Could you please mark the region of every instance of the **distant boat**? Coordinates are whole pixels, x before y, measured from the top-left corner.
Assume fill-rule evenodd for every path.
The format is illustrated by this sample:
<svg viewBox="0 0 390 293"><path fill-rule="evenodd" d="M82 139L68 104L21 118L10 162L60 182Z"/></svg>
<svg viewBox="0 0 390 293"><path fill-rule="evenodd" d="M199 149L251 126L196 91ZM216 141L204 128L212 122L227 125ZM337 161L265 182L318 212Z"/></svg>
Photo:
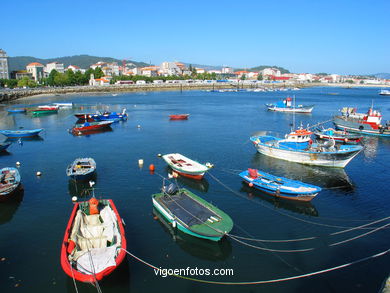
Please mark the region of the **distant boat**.
<svg viewBox="0 0 390 293"><path fill-rule="evenodd" d="M173 115L169 115L170 120L187 120L190 114L171 114Z"/></svg>
<svg viewBox="0 0 390 293"><path fill-rule="evenodd" d="M71 108L73 107L73 103L53 103L54 106L61 108Z"/></svg>
<svg viewBox="0 0 390 293"><path fill-rule="evenodd" d="M89 201L79 202L75 203L69 220L66 228L64 237L61 246L61 265L65 273L70 277L79 281L94 284L112 273L122 263L126 256L127 243L122 220L112 200L91 198Z"/></svg>
<svg viewBox="0 0 390 293"><path fill-rule="evenodd" d="M11 142L1 142L0 145L0 152L3 151L5 151L11 144Z"/></svg>
<svg viewBox="0 0 390 293"><path fill-rule="evenodd" d="M0 171L0 201L5 201L7 200L16 192L20 185L21 179L19 172L16 168L10 167L5 167L7 168L2 168Z"/></svg>
<svg viewBox="0 0 390 293"><path fill-rule="evenodd" d="M180 175L194 179L201 180L206 172L210 169L205 165L201 164L182 155L178 153L172 153L168 154L162 156L166 163L172 168L174 172L178 173Z"/></svg>
<svg viewBox="0 0 390 293"><path fill-rule="evenodd" d="M390 123L389 121L384 125L381 124L382 116L380 112L370 107L367 113L357 113L356 108L348 107L344 107L341 111L341 115L337 115L333 117L333 122L338 129L344 130L361 134L368 135L373 135L377 136L390 137Z"/></svg>
<svg viewBox="0 0 390 293"><path fill-rule="evenodd" d="M37 115L52 114L57 113L59 108L58 106L46 105L36 107L27 109L27 111L32 113L33 115Z"/></svg>
<svg viewBox="0 0 390 293"><path fill-rule="evenodd" d="M379 95L381 95L390 96L390 90L381 90L379 93Z"/></svg>
<svg viewBox="0 0 390 293"><path fill-rule="evenodd" d="M94 173L96 170L96 163L93 158L77 158L67 167L66 172L67 176L72 178L76 180L86 180L90 178Z"/></svg>
<svg viewBox="0 0 390 293"><path fill-rule="evenodd" d="M321 191L320 187L304 183L299 181L293 180L287 178L275 176L271 174L261 171L254 169L249 169L238 174L243 180L251 186L273 196L288 199L302 201L310 201Z"/></svg>
<svg viewBox="0 0 390 293"><path fill-rule="evenodd" d="M113 112L94 113L76 113L74 116L80 119L81 118L85 118L85 117L94 119L96 121L108 121L108 120L116 122L122 120L124 121L125 120L128 118L128 114L126 113L126 109L123 109L121 113Z"/></svg>
<svg viewBox="0 0 390 293"><path fill-rule="evenodd" d="M314 134L317 138L327 140L335 140L336 142L345 143L358 143L364 138L360 135L354 134L346 132L347 131L342 131L331 128L325 129L321 129L317 128L314 132Z"/></svg>
<svg viewBox="0 0 390 293"><path fill-rule="evenodd" d="M101 130L105 129L110 128L110 125L114 122L110 120L108 121L98 121L92 122L84 121L80 123L76 123L72 130L71 129L72 134L77 135L81 135L88 132L93 131Z"/></svg>
<svg viewBox="0 0 390 293"><path fill-rule="evenodd" d="M269 111L286 112L305 113L311 113L314 107L314 105L310 105L306 106L300 105L294 106L296 105L292 105L292 97L288 97L282 101L280 101L275 104L266 104L266 106Z"/></svg>
<svg viewBox="0 0 390 293"><path fill-rule="evenodd" d="M32 130L0 130L0 134L2 134L7 137L10 138L30 137L37 136L44 129L34 129Z"/></svg>
<svg viewBox="0 0 390 293"><path fill-rule="evenodd" d="M345 167L363 148L361 145L335 145L335 141L330 141L324 144L313 143L310 136L313 133L305 129L299 129L286 135L284 140L273 136L262 135L249 137L259 153L279 159L305 164L332 167Z"/></svg>
<svg viewBox="0 0 390 293"><path fill-rule="evenodd" d="M173 227L178 229L183 232L196 237L218 242L224 235L229 233L233 226L233 221L228 215L216 207L184 188L179 189L175 185L171 184L168 187L164 186L161 193L153 194L152 197L153 205Z"/></svg>
<svg viewBox="0 0 390 293"><path fill-rule="evenodd" d="M11 108L7 109L7 112L10 113L25 113L26 111L26 109L24 108Z"/></svg>

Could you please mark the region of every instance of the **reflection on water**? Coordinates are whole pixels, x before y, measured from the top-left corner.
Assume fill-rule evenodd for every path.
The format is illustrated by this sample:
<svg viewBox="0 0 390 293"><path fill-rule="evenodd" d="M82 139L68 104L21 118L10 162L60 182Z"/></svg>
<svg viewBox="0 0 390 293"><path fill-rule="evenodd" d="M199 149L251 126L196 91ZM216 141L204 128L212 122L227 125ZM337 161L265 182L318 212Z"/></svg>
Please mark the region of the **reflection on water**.
<svg viewBox="0 0 390 293"><path fill-rule="evenodd" d="M69 179L68 184L68 190L71 197L75 196L77 197L86 198L91 196L92 194L92 190L89 184L89 181L93 181L96 182L97 178L97 176L96 171L89 180L79 180Z"/></svg>
<svg viewBox="0 0 390 293"><path fill-rule="evenodd" d="M251 198L255 197L266 201L271 204L276 208L280 208L294 212L311 216L318 217L319 213L315 207L311 202L303 202L290 200L281 198L277 198L273 196L261 191L254 188L249 187L246 183L242 182L242 187L239 191L247 193L248 197Z"/></svg>
<svg viewBox="0 0 390 293"><path fill-rule="evenodd" d="M276 175L292 179L319 186L323 188L335 189L336 188L345 192L350 192L355 188L344 169L340 168L330 168L326 167L312 166L281 160L260 154L261 153L256 153L252 159L252 167Z"/></svg>
<svg viewBox="0 0 390 293"><path fill-rule="evenodd" d="M227 259L230 255L232 251L231 243L228 239L224 238L217 242L201 239L188 235L177 229L174 229L165 219L160 212L153 208L153 214L165 231L171 235L173 239L183 251L195 257L202 259L214 261L221 261Z"/></svg>
<svg viewBox="0 0 390 293"><path fill-rule="evenodd" d="M209 185L208 181L204 178L201 180L197 180L185 177L179 175L176 179L179 186L182 187L186 187L205 193L207 193L209 186ZM172 174L172 170L168 165L166 168L166 171L170 174Z"/></svg>
<svg viewBox="0 0 390 293"><path fill-rule="evenodd" d="M12 196L8 201L0 203L0 225L4 224L10 221L13 217L20 205L23 199L24 194L24 190L22 186L21 186Z"/></svg>
<svg viewBox="0 0 390 293"><path fill-rule="evenodd" d="M5 140L14 143L19 143L21 141L25 141L38 142L45 141L43 140L45 139L38 135L38 136L27 137L13 138L8 138Z"/></svg>

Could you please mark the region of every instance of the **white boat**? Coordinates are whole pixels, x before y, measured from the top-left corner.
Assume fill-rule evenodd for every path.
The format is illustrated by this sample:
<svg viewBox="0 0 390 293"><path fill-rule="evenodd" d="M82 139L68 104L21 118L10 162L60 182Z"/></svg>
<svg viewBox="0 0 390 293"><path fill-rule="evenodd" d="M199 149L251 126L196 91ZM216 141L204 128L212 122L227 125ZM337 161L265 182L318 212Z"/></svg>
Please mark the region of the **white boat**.
<svg viewBox="0 0 390 293"><path fill-rule="evenodd" d="M390 90L381 90L379 93L379 95L383 95L390 96Z"/></svg>
<svg viewBox="0 0 390 293"><path fill-rule="evenodd" d="M71 108L73 107L73 103L54 103L52 104L60 108Z"/></svg>
<svg viewBox="0 0 390 293"><path fill-rule="evenodd" d="M200 163L190 159L178 153L172 153L161 156L166 162L173 170L176 173L180 175L194 179L201 180L206 172L210 168Z"/></svg>
<svg viewBox="0 0 390 293"><path fill-rule="evenodd" d="M275 104L266 104L266 108L267 107L269 111L285 112L298 113L311 113L314 107L314 105L306 105L308 106L300 105L292 105L292 98L288 97L282 101L280 101Z"/></svg>
<svg viewBox="0 0 390 293"><path fill-rule="evenodd" d="M253 136L250 138L259 153L275 158L299 163L303 164L324 166L331 167L338 167L343 168L364 148L359 145L336 145L334 141L329 141L323 144L313 143L310 136L313 133L305 129L299 129L286 135L285 139L278 138L273 136Z"/></svg>

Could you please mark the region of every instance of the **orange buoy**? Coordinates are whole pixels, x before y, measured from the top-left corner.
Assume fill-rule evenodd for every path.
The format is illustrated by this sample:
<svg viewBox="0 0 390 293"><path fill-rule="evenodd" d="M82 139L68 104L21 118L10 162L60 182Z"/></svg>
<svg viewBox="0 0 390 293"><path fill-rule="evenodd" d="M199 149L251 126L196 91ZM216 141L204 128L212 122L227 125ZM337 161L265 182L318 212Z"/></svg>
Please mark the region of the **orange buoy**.
<svg viewBox="0 0 390 293"><path fill-rule="evenodd" d="M154 164L150 164L149 167L149 171L153 172L154 170L155 172L155 168Z"/></svg>
<svg viewBox="0 0 390 293"><path fill-rule="evenodd" d="M249 186L252 187L253 187L253 183L249 183Z"/></svg>

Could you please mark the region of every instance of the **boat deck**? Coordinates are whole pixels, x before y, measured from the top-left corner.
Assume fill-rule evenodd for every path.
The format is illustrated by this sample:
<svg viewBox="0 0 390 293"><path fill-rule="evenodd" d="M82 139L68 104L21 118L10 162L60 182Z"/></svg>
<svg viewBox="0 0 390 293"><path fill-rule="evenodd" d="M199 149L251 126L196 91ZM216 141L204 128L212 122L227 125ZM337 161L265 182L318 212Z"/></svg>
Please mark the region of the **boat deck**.
<svg viewBox="0 0 390 293"><path fill-rule="evenodd" d="M187 195L185 192L181 191L174 195L167 195L159 197L157 201L165 207L169 209L174 215L189 227L202 224L206 222L212 216L215 218L221 218L209 209L199 203Z"/></svg>

